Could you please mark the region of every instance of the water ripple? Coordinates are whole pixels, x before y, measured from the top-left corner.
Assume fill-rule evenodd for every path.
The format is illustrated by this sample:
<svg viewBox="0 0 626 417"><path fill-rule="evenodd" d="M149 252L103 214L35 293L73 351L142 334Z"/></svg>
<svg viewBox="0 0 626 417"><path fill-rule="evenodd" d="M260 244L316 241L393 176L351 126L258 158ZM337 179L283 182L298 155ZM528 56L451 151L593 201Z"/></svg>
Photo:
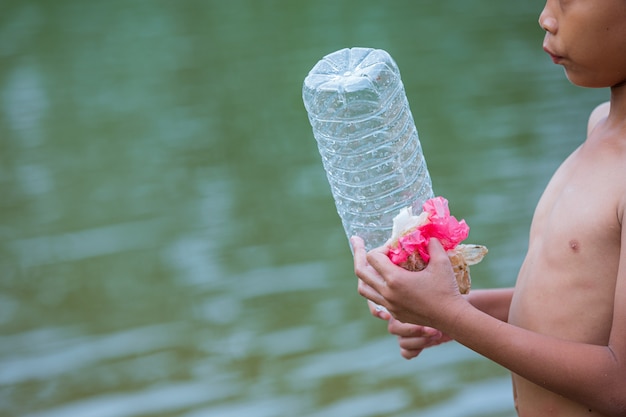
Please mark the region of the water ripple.
<svg viewBox="0 0 626 417"><path fill-rule="evenodd" d="M158 413L172 412L205 403L231 395L236 391L236 387L222 384L215 386L202 381L174 384L149 388L138 392L108 394L82 400L58 407L30 414L22 417L127 417Z"/></svg>
<svg viewBox="0 0 626 417"><path fill-rule="evenodd" d="M65 346L42 346L41 352L25 356L4 357L0 363L0 385L16 384L30 380L46 380L84 366L104 360L142 354L173 346L178 344L178 336L184 328L184 324L162 324L123 331L107 335L70 340ZM7 336L3 338L10 342L11 337Z"/></svg>
<svg viewBox="0 0 626 417"><path fill-rule="evenodd" d="M22 239L12 242L10 246L22 267L28 267L80 260L93 257L153 247L157 239L161 222L157 220L145 220L135 222L121 223L56 235L42 236Z"/></svg>

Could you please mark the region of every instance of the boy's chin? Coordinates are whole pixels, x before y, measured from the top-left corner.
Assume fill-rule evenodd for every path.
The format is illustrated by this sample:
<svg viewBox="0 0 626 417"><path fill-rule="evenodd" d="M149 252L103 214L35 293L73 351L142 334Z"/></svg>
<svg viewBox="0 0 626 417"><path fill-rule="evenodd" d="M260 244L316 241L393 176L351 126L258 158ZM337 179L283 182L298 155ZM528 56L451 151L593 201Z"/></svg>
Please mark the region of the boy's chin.
<svg viewBox="0 0 626 417"><path fill-rule="evenodd" d="M616 87L620 85L624 85L626 82L626 80L617 81L613 80L604 80L598 77L588 76L582 75L575 72L569 70L565 67L565 75L569 82L576 86L586 88L607 88Z"/></svg>

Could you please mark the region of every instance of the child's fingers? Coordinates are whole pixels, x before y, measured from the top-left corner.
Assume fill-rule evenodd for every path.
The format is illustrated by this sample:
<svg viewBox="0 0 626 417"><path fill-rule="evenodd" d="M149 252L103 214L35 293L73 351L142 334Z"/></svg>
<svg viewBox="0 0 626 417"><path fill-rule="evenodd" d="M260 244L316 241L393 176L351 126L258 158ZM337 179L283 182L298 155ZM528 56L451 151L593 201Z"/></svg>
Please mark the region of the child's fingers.
<svg viewBox="0 0 626 417"><path fill-rule="evenodd" d="M420 349L414 350L400 348L400 353L402 357L408 360L412 359L418 356L423 350L424 349Z"/></svg>
<svg viewBox="0 0 626 417"><path fill-rule="evenodd" d="M354 271L356 276L361 280L359 283L359 293L374 302L380 304L379 300L368 297L370 293L369 288L377 292L384 286L384 278L369 264L368 255L365 249L364 243L362 239L358 237L352 237L351 241L354 253Z"/></svg>
<svg viewBox="0 0 626 417"><path fill-rule="evenodd" d="M427 326L423 326L409 323L404 323L393 318L390 318L388 325L388 329L389 333L393 334L400 337L414 337L412 338L420 337L425 338L440 337L442 333L438 330Z"/></svg>
<svg viewBox="0 0 626 417"><path fill-rule="evenodd" d="M359 278L358 283L358 293L362 296L376 305L381 306L386 306L386 301L382 295L375 289L370 286L365 280ZM362 274L358 276L363 276Z"/></svg>
<svg viewBox="0 0 626 417"><path fill-rule="evenodd" d="M365 249L364 242L360 237L355 236L350 239L353 248L354 264L354 270L355 274L359 277L367 271L369 267L367 260L367 254Z"/></svg>
<svg viewBox="0 0 626 417"><path fill-rule="evenodd" d="M435 238L431 238L429 242L428 248L430 257L431 257L431 261L440 262L449 262L449 258L447 253L443 247L443 246L439 240Z"/></svg>
<svg viewBox="0 0 626 417"><path fill-rule="evenodd" d="M385 308L378 305L369 300L367 300L369 309L371 313L373 316L383 320L387 321L391 319L391 315L390 314Z"/></svg>

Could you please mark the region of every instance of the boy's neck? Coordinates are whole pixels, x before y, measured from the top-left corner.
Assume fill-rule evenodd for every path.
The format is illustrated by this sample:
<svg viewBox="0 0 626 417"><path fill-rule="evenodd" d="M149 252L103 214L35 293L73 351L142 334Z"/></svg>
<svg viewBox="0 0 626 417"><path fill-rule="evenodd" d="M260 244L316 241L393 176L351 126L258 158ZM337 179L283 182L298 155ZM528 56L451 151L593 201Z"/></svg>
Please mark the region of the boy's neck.
<svg viewBox="0 0 626 417"><path fill-rule="evenodd" d="M626 82L611 88L610 106L610 110L607 121L612 123L616 123L621 124L626 122Z"/></svg>

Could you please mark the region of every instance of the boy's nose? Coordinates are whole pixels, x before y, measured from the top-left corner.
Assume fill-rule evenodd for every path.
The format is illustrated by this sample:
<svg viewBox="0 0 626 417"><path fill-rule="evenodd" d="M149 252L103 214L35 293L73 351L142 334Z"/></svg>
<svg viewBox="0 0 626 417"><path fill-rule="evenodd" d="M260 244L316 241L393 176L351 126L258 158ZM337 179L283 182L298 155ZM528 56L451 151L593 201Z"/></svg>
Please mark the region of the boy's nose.
<svg viewBox="0 0 626 417"><path fill-rule="evenodd" d="M552 34L556 33L558 27L557 20L549 14L545 8L541 14L539 18L539 24L542 29Z"/></svg>

